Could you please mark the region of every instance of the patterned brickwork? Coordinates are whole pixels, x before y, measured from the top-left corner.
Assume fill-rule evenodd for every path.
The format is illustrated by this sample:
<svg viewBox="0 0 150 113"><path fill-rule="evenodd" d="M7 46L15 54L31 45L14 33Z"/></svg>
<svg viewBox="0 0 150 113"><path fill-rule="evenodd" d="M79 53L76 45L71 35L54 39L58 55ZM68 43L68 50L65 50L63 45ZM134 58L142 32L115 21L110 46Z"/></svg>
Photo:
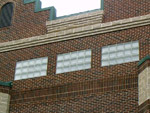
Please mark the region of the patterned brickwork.
<svg viewBox="0 0 150 113"><path fill-rule="evenodd" d="M35 102L16 104L12 104L11 107L10 113L20 113L20 111L23 113L126 113L137 113L138 111L137 104L138 106L137 99L137 88L131 88L131 89L116 91L100 93L92 94L86 94L83 96L76 96L73 98L65 98L53 100L49 100L45 101L39 100L39 102Z"/></svg>
<svg viewBox="0 0 150 113"><path fill-rule="evenodd" d="M27 38L32 36L43 35L41 34L46 34L47 30L46 29L46 21L48 20L49 16L49 10L39 12L35 13L34 11L35 3L25 4L23 4L23 0L0 0L0 9L5 3L10 2L11 2L15 4L14 10L14 14L12 20L12 25L8 27L0 28L0 42L4 42L8 41L21 39L23 38Z"/></svg>

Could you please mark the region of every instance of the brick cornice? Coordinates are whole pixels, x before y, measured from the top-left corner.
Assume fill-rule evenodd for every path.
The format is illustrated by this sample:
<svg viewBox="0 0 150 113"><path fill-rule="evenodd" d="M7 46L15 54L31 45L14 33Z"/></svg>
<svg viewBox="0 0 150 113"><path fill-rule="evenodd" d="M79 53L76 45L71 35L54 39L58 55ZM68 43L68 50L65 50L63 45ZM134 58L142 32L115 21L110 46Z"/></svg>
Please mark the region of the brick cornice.
<svg viewBox="0 0 150 113"><path fill-rule="evenodd" d="M138 27L146 25L150 25L150 14L142 16L140 16L126 19L120 20L115 21L106 23L98 23L96 24L79 27L66 30L58 31L59 32L54 32L47 34L39 36L32 37L24 39L16 40L8 42L2 43L0 43L0 52L4 52L14 50L40 45L57 42L61 41L74 39L78 38L82 38L88 36L96 35L105 33L117 31L121 30L125 30L126 29Z"/></svg>

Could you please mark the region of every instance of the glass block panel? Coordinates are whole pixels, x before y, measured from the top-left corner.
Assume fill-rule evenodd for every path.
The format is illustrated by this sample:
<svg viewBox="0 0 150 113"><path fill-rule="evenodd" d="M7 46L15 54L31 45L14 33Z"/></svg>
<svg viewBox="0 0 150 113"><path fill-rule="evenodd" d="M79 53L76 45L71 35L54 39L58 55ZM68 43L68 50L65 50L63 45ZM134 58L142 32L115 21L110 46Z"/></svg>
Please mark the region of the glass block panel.
<svg viewBox="0 0 150 113"><path fill-rule="evenodd" d="M86 69L91 68L91 64L85 64L84 69Z"/></svg>
<svg viewBox="0 0 150 113"><path fill-rule="evenodd" d="M83 62L87 63L90 63L91 61L91 57L87 57L83 60L86 60Z"/></svg>
<svg viewBox="0 0 150 113"><path fill-rule="evenodd" d="M109 64L109 62L107 61L102 61L102 66L108 66Z"/></svg>
<svg viewBox="0 0 150 113"><path fill-rule="evenodd" d="M111 46L109 48L109 52L115 52L116 50L116 45Z"/></svg>
<svg viewBox="0 0 150 113"><path fill-rule="evenodd" d="M133 55L138 55L139 53L139 49L133 49L132 52Z"/></svg>
<svg viewBox="0 0 150 113"><path fill-rule="evenodd" d="M132 48L139 48L139 42L137 41L133 42L132 43Z"/></svg>
<svg viewBox="0 0 150 113"><path fill-rule="evenodd" d="M78 58L78 64L84 64L85 58Z"/></svg>
<svg viewBox="0 0 150 113"><path fill-rule="evenodd" d="M119 51L118 53L117 51L117 58L124 57L124 52L123 51Z"/></svg>
<svg viewBox="0 0 150 113"><path fill-rule="evenodd" d="M42 76L45 76L47 71L47 69L48 57L42 57L44 58L39 58L23 61L17 62L16 65L15 76L15 80L25 79L30 78Z"/></svg>
<svg viewBox="0 0 150 113"><path fill-rule="evenodd" d="M123 55L127 56L131 56L132 52L131 54L131 49L129 50L125 50L124 52L125 54Z"/></svg>
<svg viewBox="0 0 150 113"><path fill-rule="evenodd" d="M62 61L63 59L63 55L61 56L57 56L57 61Z"/></svg>
<svg viewBox="0 0 150 113"><path fill-rule="evenodd" d="M87 66L83 66L87 63L88 65L91 64L91 50L81 50L83 51L70 52L72 53L59 54L57 57L57 64L56 73L59 74L57 73L62 73L67 72L81 70L90 68L88 67L90 66L85 67ZM61 70L60 68L61 66Z"/></svg>
<svg viewBox="0 0 150 113"><path fill-rule="evenodd" d="M112 45L108 46L102 47L102 58L101 56L102 60L101 58L102 62L102 66L105 66L118 64L130 62L137 61L139 60L139 43L138 41L134 41L132 42L131 42L119 44ZM106 51L107 49L107 53Z"/></svg>
<svg viewBox="0 0 150 113"><path fill-rule="evenodd" d="M102 53L108 53L109 49L108 47L104 47L102 50Z"/></svg>
<svg viewBox="0 0 150 113"><path fill-rule="evenodd" d="M127 49L131 49L132 47L132 42L124 44L126 50Z"/></svg>
<svg viewBox="0 0 150 113"><path fill-rule="evenodd" d="M119 58L117 59L116 60L117 64L120 64L124 62L124 59L123 58Z"/></svg>
<svg viewBox="0 0 150 113"><path fill-rule="evenodd" d="M102 56L102 60L106 60L109 59L109 54L103 54Z"/></svg>
<svg viewBox="0 0 150 113"><path fill-rule="evenodd" d="M78 54L78 58L86 56L85 55L85 51L79 51Z"/></svg>
<svg viewBox="0 0 150 113"><path fill-rule="evenodd" d="M116 60L110 60L109 64L111 65L115 65L116 64Z"/></svg>
<svg viewBox="0 0 150 113"><path fill-rule="evenodd" d="M124 44L120 44L116 45L117 47L117 51L123 51L124 49Z"/></svg>
<svg viewBox="0 0 150 113"><path fill-rule="evenodd" d="M111 59L115 59L116 57L116 53L115 52L110 54L109 55L110 60Z"/></svg>
<svg viewBox="0 0 150 113"><path fill-rule="evenodd" d="M131 62L132 61L132 57L125 57L124 60L124 62Z"/></svg>

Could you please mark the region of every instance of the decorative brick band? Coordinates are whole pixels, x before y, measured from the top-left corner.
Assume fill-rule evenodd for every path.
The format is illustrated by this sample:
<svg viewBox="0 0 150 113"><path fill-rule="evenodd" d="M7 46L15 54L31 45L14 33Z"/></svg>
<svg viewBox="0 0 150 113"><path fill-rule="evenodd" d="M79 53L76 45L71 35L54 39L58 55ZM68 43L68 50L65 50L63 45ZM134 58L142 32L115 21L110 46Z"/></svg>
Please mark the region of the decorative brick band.
<svg viewBox="0 0 150 113"><path fill-rule="evenodd" d="M127 19L120 20L106 23L103 23L95 24L87 26L75 28L67 30L60 31L51 33L45 35L37 36L29 38L18 40L2 43L0 43L0 52L11 51L11 50L15 50L23 48L31 47L35 46L40 45L57 42L61 41L74 39L78 38L82 38L88 36L96 35L105 33L118 31L120 30L124 30L126 29L138 27L146 25L150 25L150 13L149 15L141 16L136 17Z"/></svg>
<svg viewBox="0 0 150 113"><path fill-rule="evenodd" d="M36 90L21 92L13 91L12 89L11 94L12 98L11 100L11 104L22 103L30 102L35 101L53 100L57 99L70 98L77 96L80 96L95 93L101 93L105 92L121 90L126 89L133 88L137 88L137 79L138 81L137 75L132 75L128 77L125 76L106 79L96 80L86 82L78 83L72 83L59 86L56 86L45 89ZM23 97L25 98L22 98Z"/></svg>

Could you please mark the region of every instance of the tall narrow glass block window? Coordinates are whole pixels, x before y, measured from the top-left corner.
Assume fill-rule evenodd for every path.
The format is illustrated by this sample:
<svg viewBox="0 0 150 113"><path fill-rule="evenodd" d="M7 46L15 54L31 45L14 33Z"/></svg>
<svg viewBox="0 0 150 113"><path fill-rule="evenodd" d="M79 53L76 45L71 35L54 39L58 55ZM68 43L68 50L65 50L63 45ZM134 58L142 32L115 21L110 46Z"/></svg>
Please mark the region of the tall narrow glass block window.
<svg viewBox="0 0 150 113"><path fill-rule="evenodd" d="M47 75L47 69L48 57L41 57L43 58L39 58L23 61L17 62L16 65L15 76L15 80L25 79L30 78L43 76Z"/></svg>
<svg viewBox="0 0 150 113"><path fill-rule="evenodd" d="M13 12L14 4L12 3L6 3L5 6L4 4L0 10L0 28L10 26L12 21Z"/></svg>
<svg viewBox="0 0 150 113"><path fill-rule="evenodd" d="M137 61L139 60L139 43L138 41L135 41L131 42L119 44L112 45L108 46L102 47L102 55L101 60L102 58L101 62L102 66L106 66L118 64L130 62Z"/></svg>
<svg viewBox="0 0 150 113"><path fill-rule="evenodd" d="M83 51L79 51L63 54L59 54L57 57L57 67L56 71L57 75L59 73L69 72L74 71L87 69L91 68L91 50L81 50Z"/></svg>

